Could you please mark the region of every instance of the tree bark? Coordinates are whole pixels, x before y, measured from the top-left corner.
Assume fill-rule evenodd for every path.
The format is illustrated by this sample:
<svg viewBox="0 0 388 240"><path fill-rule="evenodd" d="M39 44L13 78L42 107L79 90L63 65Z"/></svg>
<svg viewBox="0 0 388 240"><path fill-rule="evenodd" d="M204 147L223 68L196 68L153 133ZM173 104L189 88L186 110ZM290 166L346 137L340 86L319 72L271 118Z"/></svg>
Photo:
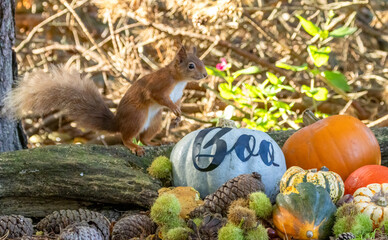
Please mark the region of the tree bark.
<svg viewBox="0 0 388 240"><path fill-rule="evenodd" d="M17 71L16 56L12 49L15 39L15 0L1 0L0 3L0 114L2 107L2 100L6 93L12 89L12 83L17 79ZM20 121L14 121L0 115L0 152L10 151L27 148L27 141Z"/></svg>

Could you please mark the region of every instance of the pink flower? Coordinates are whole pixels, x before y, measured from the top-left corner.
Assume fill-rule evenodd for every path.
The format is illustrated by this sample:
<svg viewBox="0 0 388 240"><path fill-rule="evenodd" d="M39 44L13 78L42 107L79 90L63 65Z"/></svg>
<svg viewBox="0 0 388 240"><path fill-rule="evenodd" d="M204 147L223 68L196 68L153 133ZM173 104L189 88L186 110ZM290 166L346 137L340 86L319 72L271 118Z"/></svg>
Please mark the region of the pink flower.
<svg viewBox="0 0 388 240"><path fill-rule="evenodd" d="M225 71L227 69L227 65L228 65L225 58L221 58L221 63L218 63L216 66L217 69L221 71Z"/></svg>

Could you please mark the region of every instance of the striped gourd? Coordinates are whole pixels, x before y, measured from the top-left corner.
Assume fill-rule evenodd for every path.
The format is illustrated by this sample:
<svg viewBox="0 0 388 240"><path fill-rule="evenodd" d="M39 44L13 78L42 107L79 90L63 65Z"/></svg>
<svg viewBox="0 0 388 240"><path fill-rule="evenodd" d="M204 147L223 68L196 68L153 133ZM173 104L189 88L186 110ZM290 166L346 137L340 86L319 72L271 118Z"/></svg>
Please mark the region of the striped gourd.
<svg viewBox="0 0 388 240"><path fill-rule="evenodd" d="M374 227L375 228L379 227L385 220L388 220L388 183L379 184L375 183L373 184L369 184L368 186L357 189L353 194L354 198L353 202L360 211L368 216L372 219Z"/></svg>
<svg viewBox="0 0 388 240"><path fill-rule="evenodd" d="M285 173L282 178L280 182L280 192L283 193L287 188L291 186L296 187L299 183L306 182L310 182L316 185L321 186L327 190L330 196L335 204L344 194L344 184L342 179L337 173L330 171L325 167L322 167L320 171L316 169L305 170L301 168L296 166L291 166Z"/></svg>

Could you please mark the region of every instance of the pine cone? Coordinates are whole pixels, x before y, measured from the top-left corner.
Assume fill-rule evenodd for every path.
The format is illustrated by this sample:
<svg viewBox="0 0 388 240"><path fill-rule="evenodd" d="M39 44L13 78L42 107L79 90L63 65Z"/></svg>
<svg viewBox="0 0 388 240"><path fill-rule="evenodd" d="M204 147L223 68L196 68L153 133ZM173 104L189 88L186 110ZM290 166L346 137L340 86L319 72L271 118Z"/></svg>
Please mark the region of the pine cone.
<svg viewBox="0 0 388 240"><path fill-rule="evenodd" d="M250 193L260 191L264 191L264 186L261 180L261 175L255 172L251 174L246 174L240 175L228 181L219 188L214 193L207 196L204 200L204 204L194 209L190 214L190 218L198 217L202 215L206 212L215 213L219 213L226 217L228 208L232 201L236 200L239 198L243 198L247 197Z"/></svg>
<svg viewBox="0 0 388 240"><path fill-rule="evenodd" d="M58 240L58 238L53 236L41 236L34 235L30 236L24 236L20 238L16 238L12 240Z"/></svg>
<svg viewBox="0 0 388 240"><path fill-rule="evenodd" d="M218 232L220 228L224 226L227 222L227 219L222 217L220 214L212 214L206 213L203 220L200 225L200 226L197 227L193 221L189 220L187 224L189 228L190 228L194 231L189 235L189 239L194 240L217 240L218 238Z"/></svg>
<svg viewBox="0 0 388 240"><path fill-rule="evenodd" d="M44 231L49 233L53 232L59 234L61 230L70 225L75 223L86 222L102 234L104 240L109 238L109 228L110 224L108 220L101 213L95 212L85 209L80 209L78 210L65 210L55 211L51 214L47 216L39 222L36 226L37 230Z"/></svg>
<svg viewBox="0 0 388 240"><path fill-rule="evenodd" d="M33 228L32 221L30 218L26 218L20 215L6 215L4 216L0 216L0 238L8 234L8 238L14 238L21 237L25 235L31 236L33 233Z"/></svg>
<svg viewBox="0 0 388 240"><path fill-rule="evenodd" d="M140 214L130 215L119 220L114 226L112 234L112 240L125 240L137 237L144 238L149 235L156 231L156 225L148 216Z"/></svg>
<svg viewBox="0 0 388 240"><path fill-rule="evenodd" d="M114 210L100 210L102 211L97 211L99 212L105 216L110 222L115 222L119 220L122 216L122 213Z"/></svg>
<svg viewBox="0 0 388 240"><path fill-rule="evenodd" d="M105 239L101 232L97 231L94 227L90 226L89 223L85 222L79 222L67 226L66 228L62 230L60 236L59 235L59 240L75 240L73 239L82 240L92 240L90 239L97 240L103 240Z"/></svg>
<svg viewBox="0 0 388 240"><path fill-rule="evenodd" d="M354 234L350 232L348 232L340 234L336 240L344 240L353 239L355 238Z"/></svg>

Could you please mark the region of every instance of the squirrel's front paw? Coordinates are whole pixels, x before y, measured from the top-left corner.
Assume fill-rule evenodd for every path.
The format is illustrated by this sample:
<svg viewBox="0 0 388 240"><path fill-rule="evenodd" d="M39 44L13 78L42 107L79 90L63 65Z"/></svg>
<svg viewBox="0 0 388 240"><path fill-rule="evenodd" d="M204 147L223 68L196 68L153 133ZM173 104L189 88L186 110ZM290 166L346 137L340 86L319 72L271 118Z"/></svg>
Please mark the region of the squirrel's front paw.
<svg viewBox="0 0 388 240"><path fill-rule="evenodd" d="M170 126L170 128L174 128L178 126L179 122L181 121L181 117L180 116L175 118L171 121Z"/></svg>
<svg viewBox="0 0 388 240"><path fill-rule="evenodd" d="M175 107L171 109L174 114L178 117L180 117L182 112L181 111L180 107L178 106L173 106Z"/></svg>

